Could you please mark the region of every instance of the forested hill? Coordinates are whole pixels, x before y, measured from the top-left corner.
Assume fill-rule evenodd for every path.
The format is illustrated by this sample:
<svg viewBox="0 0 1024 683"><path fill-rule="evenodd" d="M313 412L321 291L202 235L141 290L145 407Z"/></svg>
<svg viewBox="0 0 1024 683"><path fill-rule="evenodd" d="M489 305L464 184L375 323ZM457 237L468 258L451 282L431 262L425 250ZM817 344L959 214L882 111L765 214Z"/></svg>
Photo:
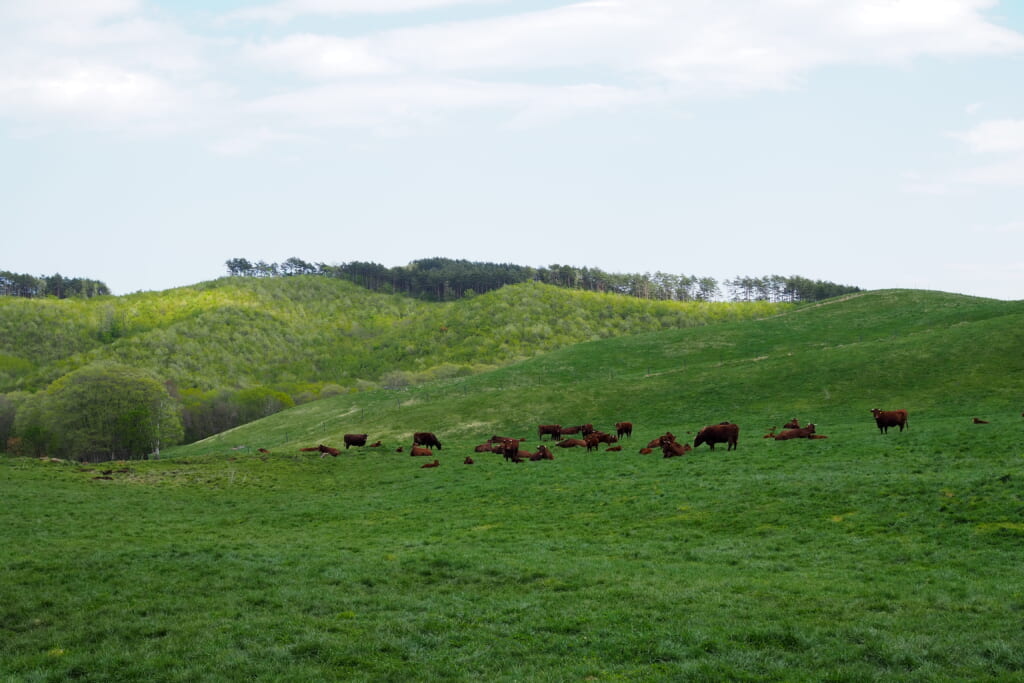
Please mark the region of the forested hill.
<svg viewBox="0 0 1024 683"><path fill-rule="evenodd" d="M404 386L438 378L466 375L587 340L768 316L789 304L659 301L565 289L530 281L452 302L427 302L405 296L376 293L334 277L298 276L283 278L225 278L178 289L90 299L40 299L0 298L0 393L0 438L5 437L3 415L15 413L20 400L79 368L109 362L141 370L167 386L184 411L186 439L205 436L298 403L345 391Z"/></svg>
<svg viewBox="0 0 1024 683"><path fill-rule="evenodd" d="M230 276L263 278L314 275L344 279L376 292L397 293L428 300L448 301L495 290L507 285L533 281L570 289L619 294L645 299L684 301L730 301L812 302L860 291L858 287L791 275L738 276L720 282L712 277L659 272L651 273L611 273L595 268L555 264L538 268L505 263L480 262L443 258L420 259L403 266L389 268L377 263L356 261L338 264L312 263L293 257L281 263L253 262L243 258L230 259L225 264Z"/></svg>

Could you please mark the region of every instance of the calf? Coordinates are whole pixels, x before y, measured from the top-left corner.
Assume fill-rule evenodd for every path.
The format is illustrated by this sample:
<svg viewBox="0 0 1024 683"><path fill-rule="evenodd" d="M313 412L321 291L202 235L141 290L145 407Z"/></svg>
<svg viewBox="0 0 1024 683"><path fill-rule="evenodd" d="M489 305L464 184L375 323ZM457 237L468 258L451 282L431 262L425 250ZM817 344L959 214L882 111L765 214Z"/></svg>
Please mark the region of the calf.
<svg viewBox="0 0 1024 683"><path fill-rule="evenodd" d="M414 457L421 456L430 456L434 454L430 449L417 446L413 445L409 455Z"/></svg>
<svg viewBox="0 0 1024 683"><path fill-rule="evenodd" d="M679 457L688 454L693 450L689 443L684 444L680 444L674 441L666 441L662 446L663 458Z"/></svg>

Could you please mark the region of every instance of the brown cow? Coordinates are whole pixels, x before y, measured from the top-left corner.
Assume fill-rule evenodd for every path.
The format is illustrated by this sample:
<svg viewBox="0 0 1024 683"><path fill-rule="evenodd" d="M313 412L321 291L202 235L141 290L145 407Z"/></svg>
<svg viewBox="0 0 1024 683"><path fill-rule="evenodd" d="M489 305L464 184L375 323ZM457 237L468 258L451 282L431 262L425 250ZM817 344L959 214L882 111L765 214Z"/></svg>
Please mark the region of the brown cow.
<svg viewBox="0 0 1024 683"><path fill-rule="evenodd" d="M694 445L695 448L704 443L708 444L712 452L716 443L727 443L727 451L737 449L739 428L736 424L726 422L715 425L706 426L699 431L695 438Z"/></svg>
<svg viewBox="0 0 1024 683"><path fill-rule="evenodd" d="M564 448L579 447L586 447L587 445L586 441L579 439L565 439L556 443L557 446Z"/></svg>
<svg viewBox="0 0 1024 683"><path fill-rule="evenodd" d="M489 442L480 444L475 447L474 451L479 453L484 452L493 452L493 445Z"/></svg>
<svg viewBox="0 0 1024 683"><path fill-rule="evenodd" d="M343 436L346 450L351 446L365 446L368 434L346 434Z"/></svg>
<svg viewBox="0 0 1024 683"><path fill-rule="evenodd" d="M316 448L321 454L321 459L327 455L331 455L332 457L336 457L341 453L338 449L321 444Z"/></svg>
<svg viewBox="0 0 1024 683"><path fill-rule="evenodd" d="M978 419L980 418L975 417L974 419L973 417L973 423L976 424L989 424L989 422L984 420Z"/></svg>
<svg viewBox="0 0 1024 683"><path fill-rule="evenodd" d="M613 444L618 442L618 437L614 435L600 431L595 431L588 435L589 436L596 437L599 443Z"/></svg>
<svg viewBox="0 0 1024 683"><path fill-rule="evenodd" d="M615 445L617 446L612 446L606 449L606 452L619 452L623 449L621 445Z"/></svg>
<svg viewBox="0 0 1024 683"><path fill-rule="evenodd" d="M469 456L467 456L464 460L464 464L470 465L475 464L475 461Z"/></svg>
<svg viewBox="0 0 1024 683"><path fill-rule="evenodd" d="M585 437L590 434L594 433L596 430L590 422L586 424L580 425L581 436Z"/></svg>
<svg viewBox="0 0 1024 683"><path fill-rule="evenodd" d="M368 446L372 448L381 447L383 443L379 440L374 443L373 443Z"/></svg>
<svg viewBox="0 0 1024 683"><path fill-rule="evenodd" d="M518 456L520 443L518 439L506 439L500 443L501 453L506 461L511 460L515 461Z"/></svg>
<svg viewBox="0 0 1024 683"><path fill-rule="evenodd" d="M433 462L421 465L421 468L431 468L438 467L440 463L436 458Z"/></svg>
<svg viewBox="0 0 1024 683"><path fill-rule="evenodd" d="M793 418L783 425L783 429L800 429L800 424L797 418Z"/></svg>
<svg viewBox="0 0 1024 683"><path fill-rule="evenodd" d="M575 425L577 426L563 427L560 431L560 435L565 435L576 434L580 433L583 426L581 425Z"/></svg>
<svg viewBox="0 0 1024 683"><path fill-rule="evenodd" d="M627 437L631 437L633 426L631 422L617 422L615 426L617 431L617 438Z"/></svg>
<svg viewBox="0 0 1024 683"><path fill-rule="evenodd" d="M535 453L530 456L530 461L549 460L554 460L553 454L548 447L544 445L540 445L536 453Z"/></svg>
<svg viewBox="0 0 1024 683"><path fill-rule="evenodd" d="M592 451L597 449L600 442L599 438L594 434L588 434L584 439L585 446L588 453Z"/></svg>
<svg viewBox="0 0 1024 683"><path fill-rule="evenodd" d="M808 438L815 433L816 424L810 423L805 427L801 428L784 430L774 437L775 440L787 440L797 438Z"/></svg>
<svg viewBox="0 0 1024 683"><path fill-rule="evenodd" d="M686 455L692 451L690 444L680 444L674 441L666 441L662 446L663 458L668 458Z"/></svg>
<svg viewBox="0 0 1024 683"><path fill-rule="evenodd" d="M649 454L653 452L652 448L650 447L644 447L639 450L640 455L641 454Z"/></svg>
<svg viewBox="0 0 1024 683"><path fill-rule="evenodd" d="M898 426L902 433L904 426L909 430L908 415L907 410L884 411L876 408L871 410L881 434L887 433L888 428Z"/></svg>
<svg viewBox="0 0 1024 683"><path fill-rule="evenodd" d="M442 448L441 443L433 433L427 432L416 432L413 438L414 445L422 446L428 448L432 448L436 447L440 451Z"/></svg>
<svg viewBox="0 0 1024 683"><path fill-rule="evenodd" d="M647 448L652 448L661 447L665 440L672 442L676 441L676 436L669 431L667 431L664 435L657 437L651 441L647 444Z"/></svg>
<svg viewBox="0 0 1024 683"><path fill-rule="evenodd" d="M417 446L413 445L411 449L410 456L416 457L417 456L429 456L434 455L430 449Z"/></svg>
<svg viewBox="0 0 1024 683"><path fill-rule="evenodd" d="M396 453L400 453L404 452L404 447L400 446L398 447L397 447L395 451Z"/></svg>
<svg viewBox="0 0 1024 683"><path fill-rule="evenodd" d="M542 440L544 435L548 435L552 437L552 439L560 438L561 434L561 426L557 424L552 424L548 425L538 425L538 440Z"/></svg>

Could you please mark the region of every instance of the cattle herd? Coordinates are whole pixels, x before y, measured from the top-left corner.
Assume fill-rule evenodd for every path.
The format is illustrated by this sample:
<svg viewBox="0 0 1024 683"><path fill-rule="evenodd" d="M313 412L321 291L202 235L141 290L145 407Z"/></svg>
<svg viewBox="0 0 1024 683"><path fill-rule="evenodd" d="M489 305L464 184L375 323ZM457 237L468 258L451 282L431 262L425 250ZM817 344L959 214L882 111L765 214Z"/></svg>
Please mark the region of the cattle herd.
<svg viewBox="0 0 1024 683"><path fill-rule="evenodd" d="M555 424L542 424L537 426L537 439L540 443L534 452L524 448L525 438L494 435L474 448L474 453L499 453L507 462L520 463L527 461L554 460L554 455L545 440L558 449L583 448L589 453L606 446L605 451L622 451L620 440L633 437L633 423L624 421L615 423L614 432L598 430L591 423L566 426ZM740 427L733 422L724 421L717 424L705 426L696 433L692 444L679 442L671 432L658 436L639 449L639 453L648 454L659 448L664 458L682 456L705 444L713 451L716 444L726 444L726 451L737 450ZM774 427L763 437L781 441L795 439L824 439L828 436L816 433L816 424L809 423L801 427L797 419L793 418L779 431ZM883 410L875 408L870 410L881 434L887 434L889 427L909 428L907 410ZM434 456L435 450L442 451L442 444L433 432L415 432L409 451L411 456ZM344 434L344 448L367 446L368 434ZM320 452L322 458L328 455L336 457L342 452L338 449L321 444L317 446L299 449L306 452ZM437 458L420 467L429 468L440 466ZM470 465L476 462L468 455L462 463ZM382 447L382 442L378 440L367 447ZM988 424L988 422L974 417L975 424ZM405 452L405 448L399 445L395 452Z"/></svg>

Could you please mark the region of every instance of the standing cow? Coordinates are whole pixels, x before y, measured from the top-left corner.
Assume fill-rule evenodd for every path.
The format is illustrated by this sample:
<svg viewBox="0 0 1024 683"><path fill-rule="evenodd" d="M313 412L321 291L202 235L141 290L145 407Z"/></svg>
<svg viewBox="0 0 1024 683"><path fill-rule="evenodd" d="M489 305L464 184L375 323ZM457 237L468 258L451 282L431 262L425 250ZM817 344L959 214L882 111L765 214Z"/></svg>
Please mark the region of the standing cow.
<svg viewBox="0 0 1024 683"><path fill-rule="evenodd" d="M617 438L627 437L631 438L633 427L632 422L616 422Z"/></svg>
<svg viewBox="0 0 1024 683"><path fill-rule="evenodd" d="M361 447L366 445L368 434L346 434L343 436L346 450L351 446Z"/></svg>
<svg viewBox="0 0 1024 683"><path fill-rule="evenodd" d="M727 451L735 450L737 448L739 429L738 425L728 422L725 422L715 425L706 426L699 431L694 442L694 449L704 443L708 444L712 452L716 443L727 443Z"/></svg>
<svg viewBox="0 0 1024 683"><path fill-rule="evenodd" d="M887 433L888 428L898 426L902 433L905 426L909 430L908 415L907 410L884 411L876 408L871 410L881 434Z"/></svg>

